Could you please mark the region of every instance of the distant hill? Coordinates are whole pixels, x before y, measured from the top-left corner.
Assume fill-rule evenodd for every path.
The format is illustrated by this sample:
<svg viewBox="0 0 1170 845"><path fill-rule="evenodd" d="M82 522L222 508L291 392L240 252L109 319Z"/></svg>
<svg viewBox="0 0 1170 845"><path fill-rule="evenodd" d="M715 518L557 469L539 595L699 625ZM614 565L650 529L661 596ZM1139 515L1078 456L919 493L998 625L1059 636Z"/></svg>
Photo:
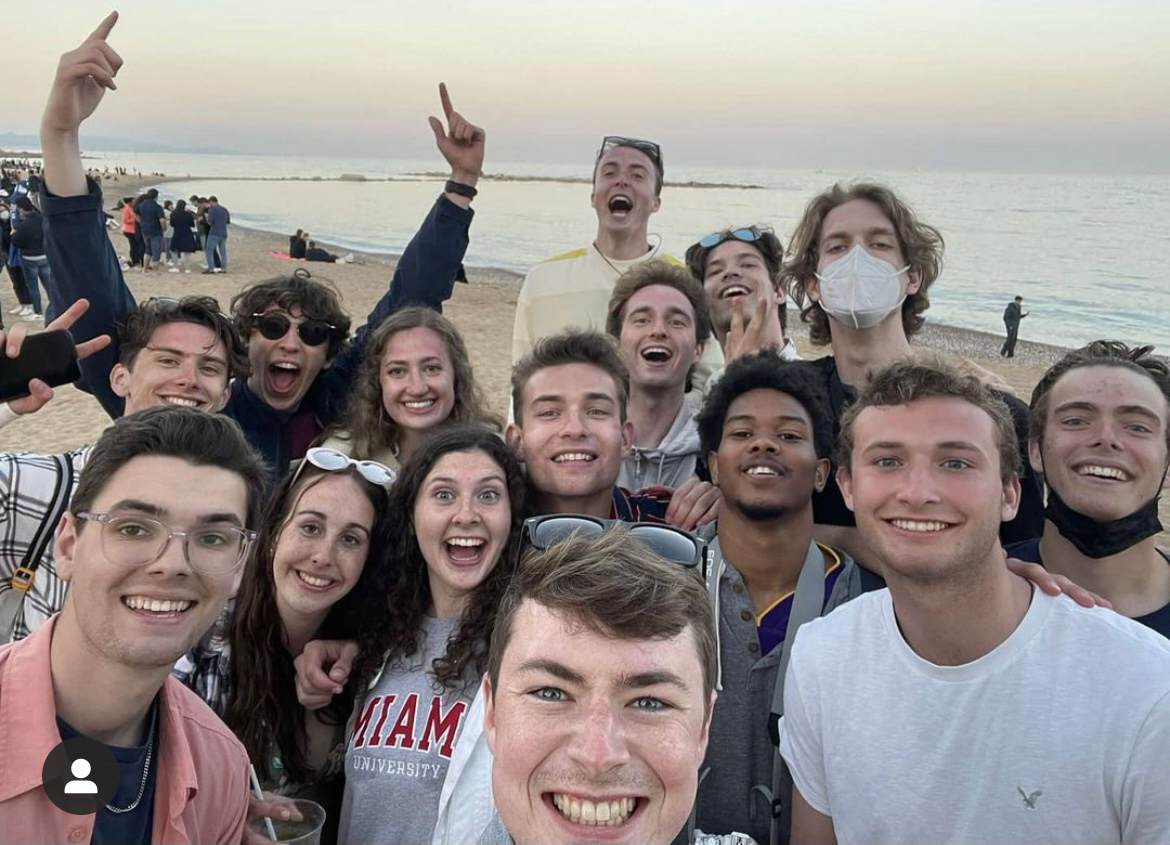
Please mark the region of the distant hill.
<svg viewBox="0 0 1170 845"><path fill-rule="evenodd" d="M164 144L121 138L97 136L83 136L83 150L92 150L130 152L228 154L235 154L234 151L217 148L204 148L186 149ZM39 137L34 134L0 133L0 149L15 151L38 151L40 147Z"/></svg>

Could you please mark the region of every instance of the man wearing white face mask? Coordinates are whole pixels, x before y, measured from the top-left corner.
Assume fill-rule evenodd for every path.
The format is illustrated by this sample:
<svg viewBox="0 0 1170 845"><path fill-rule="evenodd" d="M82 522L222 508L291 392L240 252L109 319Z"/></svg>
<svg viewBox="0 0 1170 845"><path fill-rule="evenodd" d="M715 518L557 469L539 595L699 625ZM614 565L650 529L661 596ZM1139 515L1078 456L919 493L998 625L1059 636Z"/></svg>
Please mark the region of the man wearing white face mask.
<svg viewBox="0 0 1170 845"><path fill-rule="evenodd" d="M928 290L941 272L944 242L938 230L920 220L911 209L887 187L872 183L857 183L845 188L838 184L811 199L793 234L781 280L801 308L801 319L809 325L810 340L817 345L832 345L833 354L809 363L824 382L834 413L835 425L870 373L912 353L910 338L924 325L923 312L929 307ZM813 499L819 540L847 551L860 562L867 562L866 550L858 540L854 521L834 481ZM1043 499L1039 481L1030 470L1021 478L1022 498L1016 518L1000 526L1004 544L1037 535L1043 524ZM1013 415L1020 443L1027 448L1028 407L1014 397L1005 396Z"/></svg>

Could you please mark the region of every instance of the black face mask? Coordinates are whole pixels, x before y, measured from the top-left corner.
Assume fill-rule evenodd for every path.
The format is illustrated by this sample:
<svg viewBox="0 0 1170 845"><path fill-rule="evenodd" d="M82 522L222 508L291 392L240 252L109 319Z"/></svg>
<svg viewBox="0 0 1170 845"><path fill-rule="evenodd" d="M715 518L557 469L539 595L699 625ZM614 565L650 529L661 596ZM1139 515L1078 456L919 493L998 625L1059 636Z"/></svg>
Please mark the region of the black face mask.
<svg viewBox="0 0 1170 845"><path fill-rule="evenodd" d="M1100 522L1074 511L1065 504L1050 487L1044 516L1055 525L1061 535L1070 542L1083 554L1094 559L1104 558L1121 552L1160 532L1163 528L1158 517L1158 497L1156 496L1136 511L1124 517L1106 522Z"/></svg>

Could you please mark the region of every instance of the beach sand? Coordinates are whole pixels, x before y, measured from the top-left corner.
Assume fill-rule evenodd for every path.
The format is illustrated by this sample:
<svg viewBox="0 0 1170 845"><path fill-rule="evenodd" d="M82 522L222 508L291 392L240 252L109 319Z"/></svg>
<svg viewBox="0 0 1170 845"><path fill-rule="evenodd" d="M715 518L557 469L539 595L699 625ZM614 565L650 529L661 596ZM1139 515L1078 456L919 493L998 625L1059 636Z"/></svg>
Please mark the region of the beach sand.
<svg viewBox="0 0 1170 845"><path fill-rule="evenodd" d="M250 284L304 267L337 287L356 327L387 288L396 260L389 256L355 254L355 263L336 265L279 260L268 253L288 250L288 237L232 225L228 243L229 274L203 275L197 268L192 274L129 271L125 278L138 301L154 295L177 296L196 294L217 297L226 312L232 295ZM499 269L467 268L469 284L458 284L444 310L464 335L477 377L497 413L506 417L509 393L511 330L521 276ZM58 452L94 441L109 421L96 401L86 394L70 386L56 389L55 399L35 416L16 420L2 431L0 443L5 451ZM952 361L967 357L1002 376L1025 402L1043 371L1064 352L1059 348L1020 340L1014 361L1004 360L998 353L1003 337L929 323L915 339L915 346L933 349ZM789 314L793 340L803 358L815 358L828 350L811 346L795 314ZM7 313L16 303L9 283L0 284L0 302L7 326L17 319ZM112 208L112 199L137 189L136 180L123 179L107 189L107 208ZM119 254L126 254L126 241L119 231L110 231L111 240ZM1170 525L1169 496L1161 505L1163 524ZM1170 547L1170 533L1162 534L1163 547ZM203 256L197 255L192 263L198 268ZM336 254L342 249L321 244Z"/></svg>

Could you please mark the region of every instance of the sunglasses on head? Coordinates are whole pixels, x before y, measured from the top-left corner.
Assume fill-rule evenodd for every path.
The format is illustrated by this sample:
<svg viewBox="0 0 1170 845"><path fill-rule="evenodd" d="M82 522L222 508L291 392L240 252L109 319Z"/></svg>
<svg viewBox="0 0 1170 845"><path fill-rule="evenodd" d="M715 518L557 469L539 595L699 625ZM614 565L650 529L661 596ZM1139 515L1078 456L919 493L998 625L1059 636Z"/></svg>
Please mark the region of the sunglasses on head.
<svg viewBox="0 0 1170 845"><path fill-rule="evenodd" d="M328 447L315 447L309 449L295 471L292 484L294 485L307 464L327 472L338 472L345 471L352 467L367 481L388 490L398 476L394 471L382 463L370 460L356 460L341 452Z"/></svg>
<svg viewBox="0 0 1170 845"><path fill-rule="evenodd" d="M656 142L640 139L618 136L607 136L603 138L601 146L598 151L596 159L598 162L609 151L618 147L631 147L645 153L655 164L660 174L664 171L660 147Z"/></svg>
<svg viewBox="0 0 1170 845"><path fill-rule="evenodd" d="M707 545L705 541L675 527L651 523L626 523L619 520L597 518L584 515L564 514L530 517L524 521L524 539L532 547L543 550L562 542L574 535L587 537L599 535L618 526L624 527L632 537L663 558L673 563L689 568L697 567L702 563Z"/></svg>
<svg viewBox="0 0 1170 845"><path fill-rule="evenodd" d="M751 226L728 230L719 231L708 234L698 241L698 245L703 248L713 248L729 240L734 239L748 243L753 243L764 237L764 233L755 226Z"/></svg>
<svg viewBox="0 0 1170 845"><path fill-rule="evenodd" d="M278 311L270 311L251 315L256 321L256 327L264 338L271 340L278 340L285 337L293 320L285 313ZM306 319L297 325L297 336L307 345L313 347L321 345L337 332L337 327L324 321L312 319Z"/></svg>

